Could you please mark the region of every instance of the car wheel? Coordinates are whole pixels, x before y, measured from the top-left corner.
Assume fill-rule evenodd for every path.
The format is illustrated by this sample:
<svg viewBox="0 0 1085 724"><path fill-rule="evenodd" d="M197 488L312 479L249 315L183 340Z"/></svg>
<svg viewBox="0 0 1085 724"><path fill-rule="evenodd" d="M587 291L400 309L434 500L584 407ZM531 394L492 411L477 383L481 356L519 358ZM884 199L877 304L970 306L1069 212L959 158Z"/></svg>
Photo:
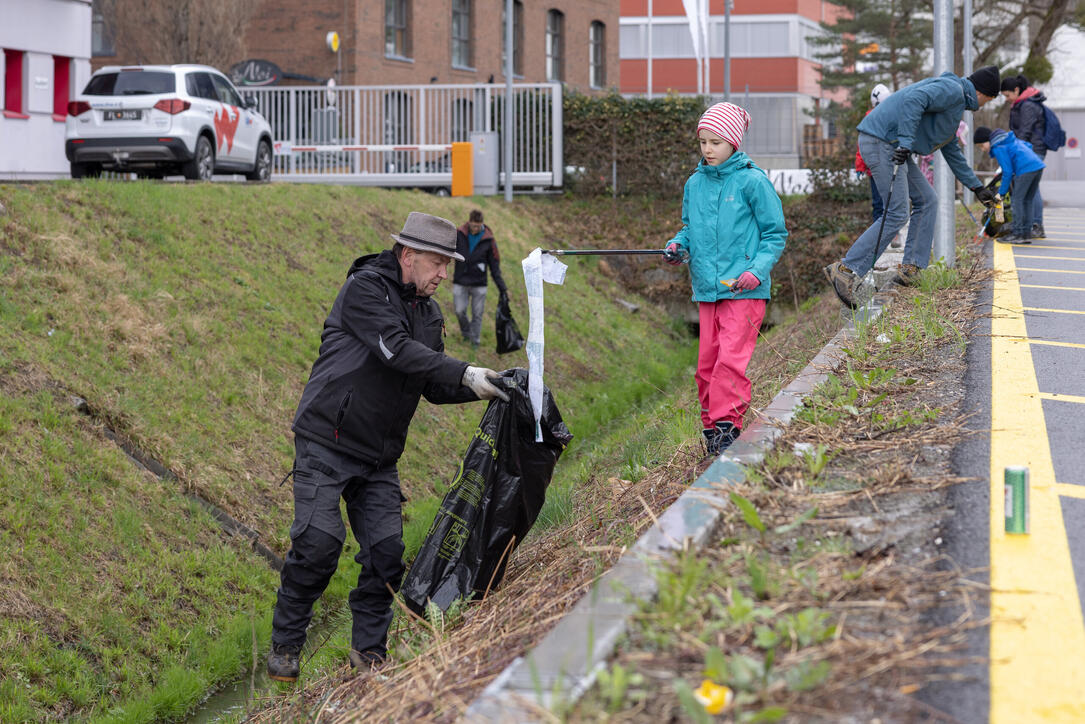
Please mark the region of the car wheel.
<svg viewBox="0 0 1085 724"><path fill-rule="evenodd" d="M71 176L74 179L89 178L99 178L102 174L102 168L100 164L94 163L79 163L73 162L70 164Z"/></svg>
<svg viewBox="0 0 1085 724"><path fill-rule="evenodd" d="M439 187L433 190L434 195L441 197L450 197L450 189L447 187Z"/></svg>
<svg viewBox="0 0 1085 724"><path fill-rule="evenodd" d="M271 148L266 140L261 140L258 146L253 169L246 174L246 178L251 181L269 181L271 176L272 156Z"/></svg>
<svg viewBox="0 0 1085 724"><path fill-rule="evenodd" d="M182 172L186 179L191 180L211 181L214 170L214 151L209 140L206 136L200 136L197 140L195 152L193 159L183 165Z"/></svg>

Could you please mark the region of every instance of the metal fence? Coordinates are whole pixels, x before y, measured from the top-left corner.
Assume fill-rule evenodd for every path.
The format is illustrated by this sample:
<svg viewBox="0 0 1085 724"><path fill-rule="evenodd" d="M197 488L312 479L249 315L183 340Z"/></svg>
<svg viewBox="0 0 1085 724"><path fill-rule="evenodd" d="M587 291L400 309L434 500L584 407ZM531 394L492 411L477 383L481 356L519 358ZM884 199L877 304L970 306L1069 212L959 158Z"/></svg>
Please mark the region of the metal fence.
<svg viewBox="0 0 1085 724"><path fill-rule="evenodd" d="M504 84L447 85L408 86L272 87L243 89L256 98L259 110L270 123L275 143L273 176L297 181L350 183L385 186L449 186L451 182L450 143L469 141L472 131L503 132ZM560 83L514 84L513 90L514 148L512 164L512 185L555 187L562 186L562 93ZM501 160L500 183L504 184L505 160Z"/></svg>

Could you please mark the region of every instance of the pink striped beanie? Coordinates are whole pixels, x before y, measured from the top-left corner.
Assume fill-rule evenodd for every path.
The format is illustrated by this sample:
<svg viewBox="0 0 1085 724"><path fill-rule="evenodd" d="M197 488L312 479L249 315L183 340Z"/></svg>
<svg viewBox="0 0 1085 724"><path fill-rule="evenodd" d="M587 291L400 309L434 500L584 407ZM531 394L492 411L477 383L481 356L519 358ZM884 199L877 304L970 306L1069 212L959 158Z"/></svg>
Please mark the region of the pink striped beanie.
<svg viewBox="0 0 1085 724"><path fill-rule="evenodd" d="M748 130L751 118L746 110L734 104L724 102L713 105L702 115L698 123L697 132L704 128L719 136L728 142L737 150L741 144L744 133Z"/></svg>

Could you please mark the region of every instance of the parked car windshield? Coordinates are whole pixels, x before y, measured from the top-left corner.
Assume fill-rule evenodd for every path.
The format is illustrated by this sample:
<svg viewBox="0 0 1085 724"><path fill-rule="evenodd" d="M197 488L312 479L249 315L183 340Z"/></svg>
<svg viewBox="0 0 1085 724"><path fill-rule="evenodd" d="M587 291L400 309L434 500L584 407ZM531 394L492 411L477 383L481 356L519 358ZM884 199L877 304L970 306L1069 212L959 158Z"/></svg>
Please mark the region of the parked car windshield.
<svg viewBox="0 0 1085 724"><path fill-rule="evenodd" d="M168 72L124 71L104 73L92 77L84 91L84 95L136 95L174 93L176 89L175 74Z"/></svg>

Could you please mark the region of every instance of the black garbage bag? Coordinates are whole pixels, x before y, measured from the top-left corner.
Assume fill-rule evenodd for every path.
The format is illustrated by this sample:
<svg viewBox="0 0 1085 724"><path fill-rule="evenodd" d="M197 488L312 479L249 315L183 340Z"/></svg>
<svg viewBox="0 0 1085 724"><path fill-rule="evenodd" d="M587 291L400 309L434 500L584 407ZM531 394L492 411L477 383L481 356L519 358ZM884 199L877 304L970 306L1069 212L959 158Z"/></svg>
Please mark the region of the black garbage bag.
<svg viewBox="0 0 1085 724"><path fill-rule="evenodd" d="M1011 189L1003 197L1003 207L1004 222L995 221L995 208L985 208L981 221L985 235L992 238L1008 235L1012 232ZM999 173L986 184L988 189L997 192L1003 174Z"/></svg>
<svg viewBox="0 0 1085 724"><path fill-rule="evenodd" d="M512 316L507 295L500 295L496 315L496 351L499 355L515 351L524 346L525 342L515 321Z"/></svg>
<svg viewBox="0 0 1085 724"><path fill-rule="evenodd" d="M523 539L541 511L556 462L572 437L561 417L549 389L544 389L543 413L540 422L543 442L535 443L535 423L527 392L528 370L519 368L501 373L511 401L491 400L469 445L458 472L400 589L409 608L422 616L428 600L444 611L457 599L480 595L499 584L512 551Z"/></svg>

